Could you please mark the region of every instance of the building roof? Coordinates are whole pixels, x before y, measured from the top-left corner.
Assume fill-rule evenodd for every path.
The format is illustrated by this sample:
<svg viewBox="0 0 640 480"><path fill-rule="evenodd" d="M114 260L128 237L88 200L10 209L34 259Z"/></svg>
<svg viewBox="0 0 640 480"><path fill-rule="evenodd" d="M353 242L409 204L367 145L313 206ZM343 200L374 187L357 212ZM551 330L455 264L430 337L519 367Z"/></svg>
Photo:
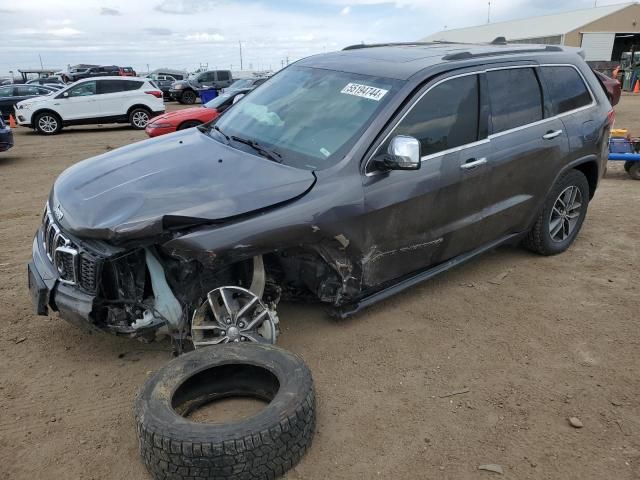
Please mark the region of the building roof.
<svg viewBox="0 0 640 480"><path fill-rule="evenodd" d="M465 28L444 30L425 37L420 41L434 41L438 40L464 42L490 42L497 37L502 36L509 40L516 40L561 35L565 34L637 3L637 2L626 3L564 12L560 13L481 25Z"/></svg>

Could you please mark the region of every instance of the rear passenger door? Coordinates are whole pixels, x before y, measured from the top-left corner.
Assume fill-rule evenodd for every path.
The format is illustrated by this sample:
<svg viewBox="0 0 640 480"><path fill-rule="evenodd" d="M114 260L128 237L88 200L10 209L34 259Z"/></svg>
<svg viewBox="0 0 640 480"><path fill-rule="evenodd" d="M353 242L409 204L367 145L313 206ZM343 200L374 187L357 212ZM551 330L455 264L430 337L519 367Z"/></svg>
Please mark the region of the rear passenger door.
<svg viewBox="0 0 640 480"><path fill-rule="evenodd" d="M216 74L216 82L215 84L218 89L229 87L232 82L231 81L231 73L228 71L217 71Z"/></svg>
<svg viewBox="0 0 640 480"><path fill-rule="evenodd" d="M529 226L558 171L565 164L569 149L567 134L562 120L550 114L545 106L540 79L541 72L537 66L512 66L489 69L486 73L491 112L490 133L492 152L489 158L491 173L486 193L489 206L486 212L485 226L499 236L524 231Z"/></svg>
<svg viewBox="0 0 640 480"><path fill-rule="evenodd" d="M129 107L135 103L134 98L137 95L136 90L142 86L143 81L123 80L97 80L98 85L99 99L102 111L105 117L120 117L126 114Z"/></svg>
<svg viewBox="0 0 640 480"><path fill-rule="evenodd" d="M540 68L548 96L550 114L561 118L568 137L572 160L592 155L599 155L602 145L597 145L603 126L603 121L601 112L594 108L595 100L579 70L574 65L544 65Z"/></svg>

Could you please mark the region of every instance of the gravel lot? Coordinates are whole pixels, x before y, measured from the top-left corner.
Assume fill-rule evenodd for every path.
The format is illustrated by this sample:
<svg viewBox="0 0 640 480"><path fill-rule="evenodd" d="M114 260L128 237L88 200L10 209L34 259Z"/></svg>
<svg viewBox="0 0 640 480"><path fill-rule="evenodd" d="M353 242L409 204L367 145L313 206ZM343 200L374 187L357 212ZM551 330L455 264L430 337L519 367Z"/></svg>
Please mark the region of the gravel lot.
<svg viewBox="0 0 640 480"><path fill-rule="evenodd" d="M318 396L318 427L313 447L288 479L486 479L640 479L640 343L639 322L640 264L640 183L627 178L620 163L612 164L591 206L583 229L572 249L560 256L546 259L515 248L502 248L342 322L331 321L319 307L283 304L279 311L283 332L279 344L303 356L313 370ZM82 159L146 138L145 134L121 126L68 128L56 137L41 137L21 127L15 131L16 148L0 156L0 446L0 479L149 479L139 459L131 405L138 388L151 372L171 359L168 343L146 344L105 335L87 335L56 317L33 316L26 286L26 265L50 185L61 171ZM616 123L640 135L640 96L623 96ZM501 464L504 476L477 470L481 464ZM577 416L585 428L573 429L566 419Z"/></svg>

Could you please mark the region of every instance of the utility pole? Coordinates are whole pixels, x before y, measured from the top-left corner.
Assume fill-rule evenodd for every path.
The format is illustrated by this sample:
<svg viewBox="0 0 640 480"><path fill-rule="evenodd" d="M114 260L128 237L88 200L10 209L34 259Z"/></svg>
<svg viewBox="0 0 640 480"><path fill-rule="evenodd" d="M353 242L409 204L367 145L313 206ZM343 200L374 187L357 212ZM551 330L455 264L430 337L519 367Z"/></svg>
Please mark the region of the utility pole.
<svg viewBox="0 0 640 480"><path fill-rule="evenodd" d="M488 5L488 9L487 24L491 23L490 22L491 8L491 3L489 0Z"/></svg>
<svg viewBox="0 0 640 480"><path fill-rule="evenodd" d="M39 57L41 68L42 69L44 69L42 59L40 54L39 53Z"/></svg>
<svg viewBox="0 0 640 480"><path fill-rule="evenodd" d="M240 69L242 72L243 68L243 62L242 49L242 45L240 40L239 39L239 44L240 62Z"/></svg>

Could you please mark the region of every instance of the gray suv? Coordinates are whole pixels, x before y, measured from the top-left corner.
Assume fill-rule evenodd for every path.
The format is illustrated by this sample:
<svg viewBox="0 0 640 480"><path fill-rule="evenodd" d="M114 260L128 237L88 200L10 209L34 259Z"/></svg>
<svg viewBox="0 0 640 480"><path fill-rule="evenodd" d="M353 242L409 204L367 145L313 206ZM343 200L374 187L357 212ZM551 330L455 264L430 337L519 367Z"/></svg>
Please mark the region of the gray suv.
<svg viewBox="0 0 640 480"><path fill-rule="evenodd" d="M63 318L121 335L151 336L164 325L179 343L189 339L196 347L231 342L275 342L278 331L276 306L281 299L320 302L342 318L505 243L521 243L542 256L564 252L577 237L605 167L608 133L614 116L605 91L577 51L554 46L431 44L364 46L306 58L282 70L210 123L119 149L72 166L55 181L33 244L33 258L29 265L29 287L39 315L55 309Z"/></svg>

